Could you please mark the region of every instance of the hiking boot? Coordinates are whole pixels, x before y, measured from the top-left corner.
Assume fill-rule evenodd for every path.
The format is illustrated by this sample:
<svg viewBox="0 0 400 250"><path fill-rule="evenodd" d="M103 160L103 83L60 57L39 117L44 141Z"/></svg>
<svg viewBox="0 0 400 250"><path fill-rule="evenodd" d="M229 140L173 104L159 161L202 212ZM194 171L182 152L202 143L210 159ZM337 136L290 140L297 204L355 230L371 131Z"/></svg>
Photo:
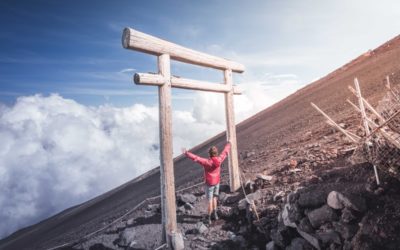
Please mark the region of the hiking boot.
<svg viewBox="0 0 400 250"><path fill-rule="evenodd" d="M211 215L209 215L208 214L207 219L206 221L208 225L211 225L212 221L211 220Z"/></svg>
<svg viewBox="0 0 400 250"><path fill-rule="evenodd" d="M202 219L202 222L207 225L211 225L211 215L204 215Z"/></svg>
<svg viewBox="0 0 400 250"><path fill-rule="evenodd" d="M217 220L219 219L218 214L217 216L217 212L218 211L214 210L213 215L214 215L214 219Z"/></svg>

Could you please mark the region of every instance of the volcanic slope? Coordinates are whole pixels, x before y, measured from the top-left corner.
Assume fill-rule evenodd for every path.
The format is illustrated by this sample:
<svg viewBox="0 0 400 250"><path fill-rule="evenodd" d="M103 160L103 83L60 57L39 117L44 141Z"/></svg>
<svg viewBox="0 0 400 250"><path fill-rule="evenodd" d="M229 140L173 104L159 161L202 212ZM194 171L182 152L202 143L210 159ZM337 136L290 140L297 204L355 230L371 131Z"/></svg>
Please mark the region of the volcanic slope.
<svg viewBox="0 0 400 250"><path fill-rule="evenodd" d="M310 106L310 102L314 102L334 119L339 122L355 116L353 109L345 102L351 95L347 89L347 85L352 85L355 77L359 79L364 97L375 107L385 92L384 85L386 76L390 76L394 82L400 82L400 35L375 49L364 54L324 77L308 85L290 96L239 124L237 128L238 147L240 158L240 168L249 176L266 171L271 172L282 159L281 148L298 147L302 142L297 139L311 132L311 139L306 143L318 142L322 134L317 132L327 128L323 118ZM80 205L68 209L35 225L20 230L0 241L0 249L46 249L69 242L75 241L90 233L99 229L121 216L145 199L159 194L160 187L159 183L160 177L158 168L138 178ZM177 157L175 161L175 182L177 189L189 186L202 181L202 169L183 157ZM191 150L197 154L206 156L208 149L212 144L222 148L225 142L225 135L221 133ZM253 160L249 160L246 156L249 152L255 152L256 156ZM223 173L226 177L226 167Z"/></svg>

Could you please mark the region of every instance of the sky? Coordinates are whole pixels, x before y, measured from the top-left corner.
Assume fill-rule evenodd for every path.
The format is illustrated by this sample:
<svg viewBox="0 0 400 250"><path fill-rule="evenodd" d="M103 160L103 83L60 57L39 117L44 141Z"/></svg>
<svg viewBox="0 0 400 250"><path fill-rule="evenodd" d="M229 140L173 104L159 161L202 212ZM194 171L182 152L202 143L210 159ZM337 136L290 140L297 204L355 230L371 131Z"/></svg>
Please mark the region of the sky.
<svg viewBox="0 0 400 250"><path fill-rule="evenodd" d="M234 97L236 121L240 121L278 101L302 87L322 77L363 53L376 47L399 34L400 26L399 18L400 2L395 0L283 1L223 1L219 0L191 1L126 1L91 1L65 0L53 1L1 0L0 5L0 206L0 239L15 231L109 190L159 165L158 104L157 87L135 86L132 80L134 72L157 72L155 56L121 48L122 28L130 27L157 37L200 51L242 63L247 68L243 74L234 74L234 82L244 90L244 95ZM190 148L225 129L223 95L173 89L173 122L174 156L178 155L181 147ZM172 62L172 75L221 83L223 77L222 71Z"/></svg>

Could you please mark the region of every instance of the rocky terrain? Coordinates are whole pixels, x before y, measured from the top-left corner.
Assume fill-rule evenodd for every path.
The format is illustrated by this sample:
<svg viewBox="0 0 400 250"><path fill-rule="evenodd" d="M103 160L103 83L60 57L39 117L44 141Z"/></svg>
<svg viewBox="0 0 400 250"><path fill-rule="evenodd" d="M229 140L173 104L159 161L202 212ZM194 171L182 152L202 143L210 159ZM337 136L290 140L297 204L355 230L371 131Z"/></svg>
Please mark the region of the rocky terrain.
<svg viewBox="0 0 400 250"><path fill-rule="evenodd" d="M359 133L362 125L359 114L346 102L348 98L356 102L346 86L353 84L354 77L358 77L364 97L375 107L386 93L385 84L388 75L393 85L400 85L400 37L396 37L378 48L362 55L334 72L300 90L278 103L239 124L237 128L240 165L244 188L234 193L228 193L227 167L223 167L223 173L219 212L220 219L208 226L203 219L206 210L205 197L202 185L192 186L202 182L202 169L183 157L175 158L175 172L177 191L177 207L178 225L184 237L185 249L397 249L400 243L396 236L400 233L400 210L399 181L383 169L378 169L382 185L376 185L373 168L369 163L354 164L351 160L356 145L326 123L324 118L310 106L313 101L343 127L354 133ZM161 234L161 218L159 200L159 170L155 169L147 174L103 195L85 203L67 210L38 224L19 231L0 241L0 249L91 249L162 249ZM225 139L222 133L191 150L196 153L204 156L211 145L223 146Z"/></svg>

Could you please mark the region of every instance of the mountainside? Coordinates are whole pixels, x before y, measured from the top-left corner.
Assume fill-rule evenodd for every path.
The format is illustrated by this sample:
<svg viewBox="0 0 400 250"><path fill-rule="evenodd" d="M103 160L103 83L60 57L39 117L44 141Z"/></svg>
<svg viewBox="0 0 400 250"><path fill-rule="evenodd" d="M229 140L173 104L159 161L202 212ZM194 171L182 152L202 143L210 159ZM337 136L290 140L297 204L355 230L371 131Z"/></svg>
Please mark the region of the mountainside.
<svg viewBox="0 0 400 250"><path fill-rule="evenodd" d="M320 143L331 130L322 117L311 107L310 102L315 103L336 121L356 124L360 123L358 115L346 102L346 98L353 98L346 86L353 85L353 81L356 76L360 82L363 96L375 107L386 92L384 86L386 76L390 76L392 83L400 83L400 35L381 46L360 56L347 64L324 77L312 83L272 106L237 125L238 148L240 157L240 167L248 180L254 179L257 174L262 173L271 174L287 165L289 160L288 151L298 150L312 144ZM131 181L94 199L77 206L68 209L54 216L35 225L20 230L0 241L0 249L45 249L76 241L88 234L100 229L125 214L131 209L147 198L159 195L160 191L160 177L158 169L154 169L146 174ZM175 182L177 190L202 182L202 169L183 157L177 157L175 161ZM224 133L212 138L193 149L194 153L205 156L209 147L216 144L221 149L225 142ZM327 170L321 165L311 165L311 171L323 171ZM328 165L337 166L343 163L338 159L333 159ZM226 167L223 171L223 182L227 183ZM358 172L349 171L353 176Z"/></svg>

